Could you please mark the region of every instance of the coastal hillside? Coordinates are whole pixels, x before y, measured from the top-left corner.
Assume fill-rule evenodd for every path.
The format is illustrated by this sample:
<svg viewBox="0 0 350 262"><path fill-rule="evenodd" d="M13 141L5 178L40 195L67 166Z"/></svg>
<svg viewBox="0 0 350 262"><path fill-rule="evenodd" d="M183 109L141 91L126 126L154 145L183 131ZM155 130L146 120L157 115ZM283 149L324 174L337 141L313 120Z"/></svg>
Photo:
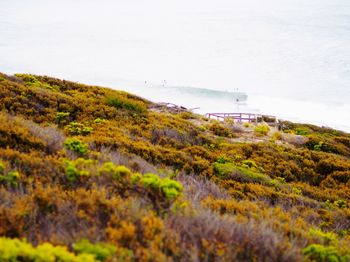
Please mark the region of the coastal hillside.
<svg viewBox="0 0 350 262"><path fill-rule="evenodd" d="M218 122L187 111L156 104L131 94L102 87L89 86L49 77L20 74L13 76L0 74L0 261L239 261L350 261L350 134L332 129L283 121L279 129L262 123L257 125L236 123L232 121Z"/></svg>

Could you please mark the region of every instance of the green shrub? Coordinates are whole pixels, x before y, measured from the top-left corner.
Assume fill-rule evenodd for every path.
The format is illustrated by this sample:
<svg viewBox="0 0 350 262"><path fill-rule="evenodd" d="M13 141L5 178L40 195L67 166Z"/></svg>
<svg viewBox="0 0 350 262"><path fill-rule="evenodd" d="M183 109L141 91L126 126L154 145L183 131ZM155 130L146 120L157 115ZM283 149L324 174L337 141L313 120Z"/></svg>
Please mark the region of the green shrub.
<svg viewBox="0 0 350 262"><path fill-rule="evenodd" d="M325 142L320 141L319 143L314 145L313 149L316 151L322 151L322 150L324 143Z"/></svg>
<svg viewBox="0 0 350 262"><path fill-rule="evenodd" d="M78 159L71 161L66 161L65 164L66 164L65 171L66 176L69 181L73 182L77 181L80 177L88 177L92 174L90 174L90 169L94 162L93 160L89 159L78 158Z"/></svg>
<svg viewBox="0 0 350 262"><path fill-rule="evenodd" d="M56 261L65 262L92 262L96 261L93 255L89 254L82 254L76 255L68 251L66 247L60 246L54 246L48 243L44 243L34 247L29 243L24 240L15 239L11 239L3 237L0 237L0 261L5 262L14 262L18 261L29 262L52 262Z"/></svg>
<svg viewBox="0 0 350 262"><path fill-rule="evenodd" d="M310 133L310 129L309 129L306 127L298 127L296 128L295 129L295 134L300 135L308 135Z"/></svg>
<svg viewBox="0 0 350 262"><path fill-rule="evenodd" d="M225 163L219 162L215 162L213 165L214 170L217 176L221 178L226 178L233 173L233 172L236 168L236 165L232 163L227 162L229 163L223 162Z"/></svg>
<svg viewBox="0 0 350 262"><path fill-rule="evenodd" d="M142 174L138 173L134 173L132 174L130 179L132 184L136 184L140 182L142 178Z"/></svg>
<svg viewBox="0 0 350 262"><path fill-rule="evenodd" d="M181 112L179 115L180 118L185 119L194 119L197 117L191 112L185 111L187 112Z"/></svg>
<svg viewBox="0 0 350 262"><path fill-rule="evenodd" d="M19 178L20 180L20 176L19 172L15 171L12 171L5 173L5 166L1 161L0 163L0 182L4 182L6 184L10 186L17 186L18 182Z"/></svg>
<svg viewBox="0 0 350 262"><path fill-rule="evenodd" d="M80 172L75 166L72 162L67 162L66 165L65 170L66 176L69 181L74 182L80 177Z"/></svg>
<svg viewBox="0 0 350 262"><path fill-rule="evenodd" d="M334 200L334 205L339 208L342 209L347 208L347 206L348 206L346 201L344 200L336 200L335 202Z"/></svg>
<svg viewBox="0 0 350 262"><path fill-rule="evenodd" d="M178 182L170 178L160 178L158 175L149 173L143 175L139 173L133 173L130 177L132 188L143 195L148 197L151 203L158 214L162 214L166 213L179 196L183 193L183 186Z"/></svg>
<svg viewBox="0 0 350 262"><path fill-rule="evenodd" d="M134 185L140 185L145 188L149 190L151 194L157 194L161 195L170 200L175 199L182 191L182 185L178 182L169 178L161 178L157 175L149 173L142 175L138 173L132 173L127 167L123 166L117 166L110 162L106 162L99 168L98 173L101 176L111 176L115 179L126 182L128 181Z"/></svg>
<svg viewBox="0 0 350 262"><path fill-rule="evenodd" d="M212 131L215 135L223 137L232 137L233 135L231 131L229 129L218 122L214 122L208 127L210 131Z"/></svg>
<svg viewBox="0 0 350 262"><path fill-rule="evenodd" d="M3 175L5 170L5 167L3 163L1 161L0 164L0 175Z"/></svg>
<svg viewBox="0 0 350 262"><path fill-rule="evenodd" d="M20 177L20 176L19 172L15 171L11 171L6 174L1 174L1 171L0 174L0 182L5 182L7 185L12 186L16 186L18 185L18 181Z"/></svg>
<svg viewBox="0 0 350 262"><path fill-rule="evenodd" d="M55 119L55 122L60 125L61 124L67 123L66 122L68 118L69 118L70 114L69 112L57 112Z"/></svg>
<svg viewBox="0 0 350 262"><path fill-rule="evenodd" d="M335 233L331 232L323 232L322 230L318 229L310 229L309 232L309 234L313 237L317 238L323 245L336 245L338 242L337 236Z"/></svg>
<svg viewBox="0 0 350 262"><path fill-rule="evenodd" d="M125 178L129 176L131 176L131 172L127 167L123 166L117 166L113 164L115 163L109 162L105 162L99 169L98 174L99 172L99 175L107 176L110 175L115 179L119 180Z"/></svg>
<svg viewBox="0 0 350 262"><path fill-rule="evenodd" d="M182 185L178 182L169 178L164 178L161 183L160 187L167 199L173 199L177 197L183 189Z"/></svg>
<svg viewBox="0 0 350 262"><path fill-rule="evenodd" d="M80 241L73 244L73 249L79 254L90 254L94 256L96 260L101 261L106 261L108 258L113 256L116 252L116 247L113 246L105 243L99 243L93 244L88 240L85 239Z"/></svg>
<svg viewBox="0 0 350 262"><path fill-rule="evenodd" d="M266 136L270 130L269 126L266 124L259 124L255 127L254 132L255 134L259 136Z"/></svg>
<svg viewBox="0 0 350 262"><path fill-rule="evenodd" d="M275 142L277 140L281 140L282 138L282 136L280 132L275 132L272 134L272 138Z"/></svg>
<svg viewBox="0 0 350 262"><path fill-rule="evenodd" d="M317 244L312 244L305 248L303 251L304 256L309 260L313 261L324 262L348 262L350 259L350 255L349 250L340 250L340 249L333 246L325 246Z"/></svg>
<svg viewBox="0 0 350 262"><path fill-rule="evenodd" d="M223 164L215 162L213 165L214 170L216 175L221 178L226 179L230 179L235 180L241 182L248 182L259 183L263 184L270 185L271 178L269 176L256 172L250 168L237 166L235 164L231 163L227 163Z"/></svg>
<svg viewBox="0 0 350 262"><path fill-rule="evenodd" d="M159 176L154 174L149 173L147 174L146 174L142 177L141 182L145 187L155 189L160 189L161 179Z"/></svg>
<svg viewBox="0 0 350 262"><path fill-rule="evenodd" d="M298 195L302 195L302 190L301 189L296 187L292 187L292 193Z"/></svg>
<svg viewBox="0 0 350 262"><path fill-rule="evenodd" d="M217 160L216 161L217 163L224 164L227 162L228 162L228 161L225 156L219 156Z"/></svg>
<svg viewBox="0 0 350 262"><path fill-rule="evenodd" d="M68 138L64 143L64 147L68 150L72 151L77 154L81 156L83 156L87 154L88 152L88 145L82 142L78 139L74 138Z"/></svg>
<svg viewBox="0 0 350 262"><path fill-rule="evenodd" d="M333 138L326 134L312 133L307 136L308 141L305 143L305 147L312 150L325 152L338 154L348 156L350 155L350 147L345 140L347 139L348 138L343 138L344 140L340 139L341 141L345 142L345 144L341 143L338 138Z"/></svg>
<svg viewBox="0 0 350 262"><path fill-rule="evenodd" d="M93 130L93 128L78 122L71 122L64 128L67 130L70 135L82 135L84 136L90 134Z"/></svg>
<svg viewBox="0 0 350 262"><path fill-rule="evenodd" d="M341 199L339 200L337 200L332 203L330 200L326 200L325 203L326 208L330 209L331 210L335 209L336 208L343 209L348 207L346 206L348 206L346 201Z"/></svg>
<svg viewBox="0 0 350 262"><path fill-rule="evenodd" d="M110 98L107 100L107 104L114 107L118 109L122 109L140 114L144 114L146 111L145 107L140 103L132 101L129 100L124 98L119 97L117 98Z"/></svg>
<svg viewBox="0 0 350 262"><path fill-rule="evenodd" d="M156 191L154 192L159 192L165 196L166 198L170 200L175 198L179 196L183 189L182 185L178 182L169 178L161 178L157 175L149 173L142 176L139 181L143 186L150 189Z"/></svg>
<svg viewBox="0 0 350 262"><path fill-rule="evenodd" d="M245 160L242 162L242 166L246 168L253 168L258 169L258 167L254 161L250 160Z"/></svg>
<svg viewBox="0 0 350 262"><path fill-rule="evenodd" d="M20 78L24 81L26 86L33 87L43 88L56 91L59 91L59 87L55 85L48 85L50 84L40 82L34 75L26 74L15 74L15 76Z"/></svg>
<svg viewBox="0 0 350 262"><path fill-rule="evenodd" d="M95 124L102 124L107 122L107 120L105 119L100 118L96 118L94 121Z"/></svg>

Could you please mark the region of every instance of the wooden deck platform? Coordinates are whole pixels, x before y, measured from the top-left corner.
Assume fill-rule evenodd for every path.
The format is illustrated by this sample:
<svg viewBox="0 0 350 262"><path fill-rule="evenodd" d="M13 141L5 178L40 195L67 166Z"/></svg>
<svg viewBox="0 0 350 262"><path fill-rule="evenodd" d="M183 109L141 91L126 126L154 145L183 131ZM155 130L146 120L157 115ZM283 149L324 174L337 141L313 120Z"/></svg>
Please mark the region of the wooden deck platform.
<svg viewBox="0 0 350 262"><path fill-rule="evenodd" d="M207 113L205 116L209 118L213 118L219 120L232 119L236 122L242 122L255 123L264 122L273 124L277 124L278 120L276 116L267 115L250 113Z"/></svg>

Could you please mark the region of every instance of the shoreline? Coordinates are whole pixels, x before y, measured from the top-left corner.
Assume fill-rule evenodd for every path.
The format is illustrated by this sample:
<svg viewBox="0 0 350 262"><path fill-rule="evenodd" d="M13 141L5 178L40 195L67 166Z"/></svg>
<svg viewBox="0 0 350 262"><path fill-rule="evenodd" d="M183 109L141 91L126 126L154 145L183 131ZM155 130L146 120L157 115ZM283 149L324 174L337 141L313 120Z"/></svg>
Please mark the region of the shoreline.
<svg viewBox="0 0 350 262"><path fill-rule="evenodd" d="M237 106L234 102L230 103L230 99L223 95L232 93L232 91L217 90L213 89L181 86L175 86L165 87L158 85L152 85L132 84L132 82L120 81L115 81L120 83L119 84L112 81L103 81L83 80L78 81L70 79L73 77L68 77L67 80L86 85L107 87L113 89L132 93L155 103L171 103L188 108L200 108L193 112L203 115L212 112L218 112L222 113L229 112L240 112L273 115L282 120L294 122L300 124L310 124L342 131L350 134L350 122L344 125L344 121L340 121L340 119L346 119L348 114L345 112L350 112L350 104L340 104L337 109L333 103L326 103L314 101L309 102L304 100L287 99L286 97L267 96L251 93L247 93L248 97L244 104ZM185 94L180 91L188 89ZM66 79L59 74L58 78ZM337 120L332 122L334 116ZM294 107L294 110L289 109ZM306 112L308 114L305 118Z"/></svg>

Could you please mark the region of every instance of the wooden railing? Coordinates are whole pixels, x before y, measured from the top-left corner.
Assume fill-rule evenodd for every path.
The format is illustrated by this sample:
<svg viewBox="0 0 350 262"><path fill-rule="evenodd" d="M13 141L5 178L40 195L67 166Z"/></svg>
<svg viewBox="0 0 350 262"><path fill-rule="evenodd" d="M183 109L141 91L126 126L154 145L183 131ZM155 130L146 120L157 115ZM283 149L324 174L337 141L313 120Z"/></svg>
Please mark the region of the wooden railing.
<svg viewBox="0 0 350 262"><path fill-rule="evenodd" d="M251 123L256 122L254 123L262 122L273 123L277 123L277 117L275 116L259 114L249 113L208 113L207 112L206 117L211 118L215 118L218 120L232 119L237 122L247 122Z"/></svg>

